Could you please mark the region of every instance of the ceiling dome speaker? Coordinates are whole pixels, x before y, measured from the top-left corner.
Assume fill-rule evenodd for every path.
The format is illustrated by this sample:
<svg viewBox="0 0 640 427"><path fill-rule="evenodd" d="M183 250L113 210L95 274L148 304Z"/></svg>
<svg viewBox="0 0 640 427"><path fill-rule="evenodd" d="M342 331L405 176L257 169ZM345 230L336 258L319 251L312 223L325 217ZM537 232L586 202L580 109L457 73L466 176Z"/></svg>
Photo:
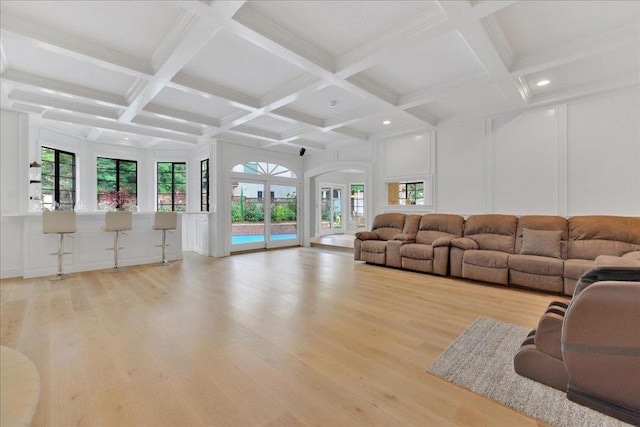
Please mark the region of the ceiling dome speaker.
<svg viewBox="0 0 640 427"><path fill-rule="evenodd" d="M306 150L303 146L301 149L300 147L299 155L302 156L305 154Z"/></svg>

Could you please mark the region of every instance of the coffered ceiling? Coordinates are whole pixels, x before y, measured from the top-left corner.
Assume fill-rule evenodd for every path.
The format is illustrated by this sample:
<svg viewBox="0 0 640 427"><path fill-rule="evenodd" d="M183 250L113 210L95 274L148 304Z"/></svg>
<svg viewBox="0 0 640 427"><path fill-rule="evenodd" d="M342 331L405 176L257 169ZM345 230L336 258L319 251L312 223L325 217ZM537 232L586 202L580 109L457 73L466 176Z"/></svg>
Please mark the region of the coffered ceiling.
<svg viewBox="0 0 640 427"><path fill-rule="evenodd" d="M187 1L1 1L1 107L42 116L42 126L50 131L98 142L148 147L183 147L213 138L251 146L294 152L301 146L313 151L332 149L391 136L569 100L596 93L637 86L640 81L640 1ZM536 85L544 79L551 82L545 86Z"/></svg>

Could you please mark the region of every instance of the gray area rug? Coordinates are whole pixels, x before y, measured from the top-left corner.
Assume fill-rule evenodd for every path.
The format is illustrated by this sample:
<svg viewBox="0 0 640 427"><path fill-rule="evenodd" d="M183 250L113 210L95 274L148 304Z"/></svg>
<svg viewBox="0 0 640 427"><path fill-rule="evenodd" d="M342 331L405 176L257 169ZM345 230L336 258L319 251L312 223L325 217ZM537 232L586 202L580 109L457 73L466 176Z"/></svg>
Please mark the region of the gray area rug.
<svg viewBox="0 0 640 427"><path fill-rule="evenodd" d="M427 368L428 372L516 410L527 415L555 426L627 426L628 424L568 400L565 393L520 376L513 370L513 357L530 329L520 326L481 316L448 348Z"/></svg>

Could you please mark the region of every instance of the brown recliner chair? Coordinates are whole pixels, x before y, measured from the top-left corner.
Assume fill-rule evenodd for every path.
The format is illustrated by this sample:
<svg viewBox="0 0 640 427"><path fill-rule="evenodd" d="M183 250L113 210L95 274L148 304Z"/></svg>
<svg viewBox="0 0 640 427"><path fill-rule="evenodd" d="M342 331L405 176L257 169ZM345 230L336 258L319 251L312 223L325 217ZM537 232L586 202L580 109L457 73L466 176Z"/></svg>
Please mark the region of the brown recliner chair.
<svg viewBox="0 0 640 427"><path fill-rule="evenodd" d="M566 392L569 399L632 424L640 425L640 266L602 266L596 267L584 274L577 284L571 304L552 303L539 321L538 328L529 334L514 358L514 368L516 373Z"/></svg>

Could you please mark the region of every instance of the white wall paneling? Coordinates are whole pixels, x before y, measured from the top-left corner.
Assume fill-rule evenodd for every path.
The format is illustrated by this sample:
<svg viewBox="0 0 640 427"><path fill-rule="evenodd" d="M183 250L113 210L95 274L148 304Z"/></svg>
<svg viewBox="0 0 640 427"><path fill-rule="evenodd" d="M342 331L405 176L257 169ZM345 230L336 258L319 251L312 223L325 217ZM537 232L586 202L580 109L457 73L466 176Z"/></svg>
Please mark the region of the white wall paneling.
<svg viewBox="0 0 640 427"><path fill-rule="evenodd" d="M438 212L463 214L482 213L484 209L484 177L483 173L484 163L483 159L484 141L484 122L480 120L466 123L460 125L442 128L437 130L437 153L436 206Z"/></svg>
<svg viewBox="0 0 640 427"><path fill-rule="evenodd" d="M634 90L615 93L605 97L600 97L569 104L567 113L568 129L568 215L617 213L623 215L640 215L640 100L638 88Z"/></svg>
<svg viewBox="0 0 640 427"><path fill-rule="evenodd" d="M491 126L492 152L492 169L492 207L492 211L508 214L554 214L558 213L557 194L558 180L557 117L555 107L512 116L505 116L492 120Z"/></svg>
<svg viewBox="0 0 640 427"><path fill-rule="evenodd" d="M28 186L29 182L28 167L32 160L29 159L28 115L5 110L0 110L0 197L0 211L5 212L15 212L28 209Z"/></svg>

